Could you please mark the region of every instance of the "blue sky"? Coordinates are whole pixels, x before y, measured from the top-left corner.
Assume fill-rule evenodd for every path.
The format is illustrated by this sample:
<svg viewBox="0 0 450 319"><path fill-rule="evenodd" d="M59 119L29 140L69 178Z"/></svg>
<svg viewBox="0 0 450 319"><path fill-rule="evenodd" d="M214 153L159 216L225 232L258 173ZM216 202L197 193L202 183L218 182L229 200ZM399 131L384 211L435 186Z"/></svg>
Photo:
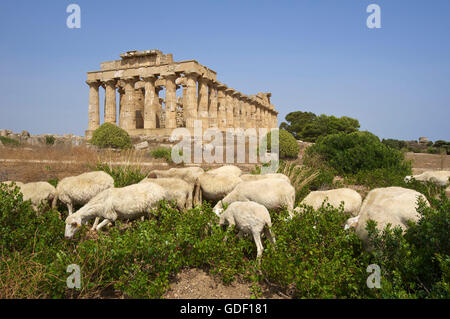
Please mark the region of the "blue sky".
<svg viewBox="0 0 450 319"><path fill-rule="evenodd" d="M358 118L362 130L369 130L380 137L412 140L424 135L432 140L442 139L450 140L450 0L403 0L389 1L371 0L223 1L161 1L43 0L39 1L1 0L0 5L0 127L20 131L25 129L34 134L54 133L83 135L88 123L88 87L85 83L87 71L98 70L102 61L119 59L119 54L131 50L157 49L173 54L175 60L194 59L218 72L218 80L246 94L254 94L259 91L272 92L272 102L280 113L278 119L280 124L287 113L298 110ZM81 6L81 29L68 29L66 8L71 2ZM374 2L381 7L381 29L368 29L366 7Z"/></svg>

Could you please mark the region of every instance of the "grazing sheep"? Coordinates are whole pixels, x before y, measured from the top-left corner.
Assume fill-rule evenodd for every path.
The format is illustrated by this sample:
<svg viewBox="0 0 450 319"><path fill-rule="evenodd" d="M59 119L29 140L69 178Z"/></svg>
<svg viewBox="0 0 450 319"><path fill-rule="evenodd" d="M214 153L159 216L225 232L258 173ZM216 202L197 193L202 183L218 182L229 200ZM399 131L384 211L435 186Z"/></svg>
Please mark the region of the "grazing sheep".
<svg viewBox="0 0 450 319"><path fill-rule="evenodd" d="M445 186L450 183L449 182L450 175L450 171L426 171L418 175L408 176L405 177L405 182L408 182L413 178L419 181L424 182L430 181L431 182L437 184L441 186Z"/></svg>
<svg viewBox="0 0 450 319"><path fill-rule="evenodd" d="M239 231L238 237L243 235L241 234L251 234L255 242L257 249L257 260L261 257L263 250L263 246L261 240L261 235L263 231L268 239L275 245L275 239L270 229L272 225L270 215L266 207L254 202L249 201L245 202L232 202L225 211L219 216L220 218L219 222L220 226L234 225Z"/></svg>
<svg viewBox="0 0 450 319"><path fill-rule="evenodd" d="M283 207L287 208L291 217L293 216L293 211L295 199L295 188L287 182L281 179L264 179L258 181L242 182L235 187L233 191L232 191L215 205L213 210L218 216L223 210L223 205L239 201L252 201L263 205L268 209L278 209Z"/></svg>
<svg viewBox="0 0 450 319"><path fill-rule="evenodd" d="M204 199L215 202L223 198L233 190L238 184L242 182L240 177L230 174L231 175L213 174L208 172L199 176L199 180L200 192L199 198L200 202Z"/></svg>
<svg viewBox="0 0 450 319"><path fill-rule="evenodd" d="M42 202L50 204L55 197L56 191L55 187L47 182L32 182L34 183L21 184L20 188L23 195L23 201L30 200L32 205L34 210L37 210L39 206Z"/></svg>
<svg viewBox="0 0 450 319"><path fill-rule="evenodd" d="M69 239L76 233L81 226L86 224L90 219L103 217L105 219L95 227L97 231L107 224L111 223L118 219L124 220L137 218L145 215L149 210L157 207L159 201L167 198L167 191L162 187L153 183L142 183L128 186L121 188L112 188L104 190L93 198L84 206L79 210L66 218L65 237Z"/></svg>
<svg viewBox="0 0 450 319"><path fill-rule="evenodd" d="M233 175L238 177L242 175L242 172L240 168L236 166L232 165L224 165L224 166L214 169L208 171L206 172L212 174L229 175Z"/></svg>
<svg viewBox="0 0 450 319"><path fill-rule="evenodd" d="M139 183L146 183L150 182L161 186L168 191L168 201L177 201L177 206L180 210L192 208L193 202L193 194L194 186L188 183L181 179L177 178L158 178L154 179L146 178Z"/></svg>
<svg viewBox="0 0 450 319"><path fill-rule="evenodd" d="M377 229L382 230L390 223L393 227L400 226L404 231L407 227L407 221L410 220L416 222L420 219L416 209L418 197L421 197L429 207L429 204L424 195L416 191L399 187L388 187L386 188L378 188L370 191L364 200L361 207L359 216L357 216L359 220L347 221L348 227L355 226L355 231L367 248L368 238L368 234L365 228L368 220L373 220L377 222Z"/></svg>
<svg viewBox="0 0 450 319"><path fill-rule="evenodd" d="M282 179L290 183L291 183L290 179L286 175L279 173L270 173L266 174L244 174L239 177L245 182L249 181L253 181L265 179L270 179L277 178Z"/></svg>
<svg viewBox="0 0 450 319"><path fill-rule="evenodd" d="M307 195L301 203L305 205L312 206L314 210L318 210L322 205L325 200L333 207L338 208L343 200L344 204L344 213L347 213L353 216L357 216L361 207L362 199L360 194L354 190L347 188L340 188L324 191L313 191Z"/></svg>
<svg viewBox="0 0 450 319"><path fill-rule="evenodd" d="M201 203L200 196L200 188L198 182L198 177L205 172L201 167L186 167L184 168L172 168L168 170L154 170L147 176L150 178L177 178L181 179L190 184L194 186L193 203L195 205Z"/></svg>
<svg viewBox="0 0 450 319"><path fill-rule="evenodd" d="M80 174L82 175L67 177L61 180L56 187L56 196L53 202L53 207L56 207L57 199L67 205L69 215L73 214L74 205L83 205L89 202L94 196L107 189L114 187L114 181L112 177L103 171L97 171Z"/></svg>
<svg viewBox="0 0 450 319"><path fill-rule="evenodd" d="M56 193L56 189L50 184L46 182L34 182L25 184L21 182L14 182L16 186L20 188L20 190L23 195L23 201L30 200L34 210L37 210L42 201L50 203L54 198ZM1 182L9 187L11 185L12 181Z"/></svg>

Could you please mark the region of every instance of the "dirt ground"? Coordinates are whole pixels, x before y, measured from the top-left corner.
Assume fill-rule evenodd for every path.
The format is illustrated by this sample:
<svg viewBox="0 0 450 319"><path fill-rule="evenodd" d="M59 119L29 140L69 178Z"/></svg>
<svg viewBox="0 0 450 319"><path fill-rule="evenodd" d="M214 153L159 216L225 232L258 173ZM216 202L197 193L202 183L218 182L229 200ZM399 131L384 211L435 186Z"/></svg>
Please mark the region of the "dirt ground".
<svg viewBox="0 0 450 319"><path fill-rule="evenodd" d="M163 297L167 299L248 299L255 295L252 291L252 284L240 281L235 282L230 285L225 285L218 279L213 277L200 269L185 269L177 275L175 279L171 284L170 288ZM286 299L287 297L280 292L276 292L274 289L264 286L258 285L258 298L277 299Z"/></svg>

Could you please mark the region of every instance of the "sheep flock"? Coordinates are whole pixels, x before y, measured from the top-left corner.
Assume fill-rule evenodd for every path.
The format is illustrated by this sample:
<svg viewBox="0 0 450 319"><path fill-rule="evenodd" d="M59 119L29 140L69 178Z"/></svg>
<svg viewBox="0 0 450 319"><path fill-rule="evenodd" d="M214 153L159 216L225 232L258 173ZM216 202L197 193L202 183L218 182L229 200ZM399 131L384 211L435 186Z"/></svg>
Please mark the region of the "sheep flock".
<svg viewBox="0 0 450 319"><path fill-rule="evenodd" d="M56 188L46 182L24 183L14 182L22 193L24 200L30 200L33 209L37 210L41 204L56 206L59 201L68 207L68 215L65 220L65 237L70 240L80 227L95 219L91 230L98 231L117 220L129 220L144 217L151 209L156 209L161 200L174 201L180 211L198 206L206 199L215 205L213 211L217 214L219 226L235 226L239 236L246 234L253 236L257 249L257 260L261 257L263 250L261 235L263 235L275 245L276 241L271 229L272 224L269 210L287 209L291 218L309 206L317 210L323 205L330 205L336 208L343 207L343 212L349 216L344 229L353 229L366 245L367 239L366 222L370 219L376 221L380 230L388 224L406 229L408 221L417 222L416 202L419 197L429 206L425 196L415 191L399 187L392 187L373 189L364 199L354 190L346 188L310 192L298 207L294 208L296 191L287 176L279 173L262 175L242 174L241 168L231 165L226 165L219 168L206 171L199 167L173 168L166 170L155 170L139 183L115 189L113 178L103 171L97 171L65 178L59 182ZM441 185L449 177L447 172L439 175L429 173L416 176L418 180L431 180ZM9 182L2 182L10 186L14 185ZM406 177L404 181L408 181L413 177Z"/></svg>

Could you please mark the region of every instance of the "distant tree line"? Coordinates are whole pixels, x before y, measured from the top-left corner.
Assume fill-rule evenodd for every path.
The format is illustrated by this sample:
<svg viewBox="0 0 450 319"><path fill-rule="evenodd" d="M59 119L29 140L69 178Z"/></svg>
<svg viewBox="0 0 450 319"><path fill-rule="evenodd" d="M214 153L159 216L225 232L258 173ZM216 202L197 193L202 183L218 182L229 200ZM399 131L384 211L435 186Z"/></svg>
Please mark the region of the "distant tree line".
<svg viewBox="0 0 450 319"><path fill-rule="evenodd" d="M291 133L296 139L309 142L315 142L320 137L343 132L344 133L350 133L358 131L360 126L359 121L356 119L345 116L339 118L334 116L330 116L323 114L318 116L311 112L296 111L287 114L286 119L287 122L282 122L279 129L284 129Z"/></svg>

